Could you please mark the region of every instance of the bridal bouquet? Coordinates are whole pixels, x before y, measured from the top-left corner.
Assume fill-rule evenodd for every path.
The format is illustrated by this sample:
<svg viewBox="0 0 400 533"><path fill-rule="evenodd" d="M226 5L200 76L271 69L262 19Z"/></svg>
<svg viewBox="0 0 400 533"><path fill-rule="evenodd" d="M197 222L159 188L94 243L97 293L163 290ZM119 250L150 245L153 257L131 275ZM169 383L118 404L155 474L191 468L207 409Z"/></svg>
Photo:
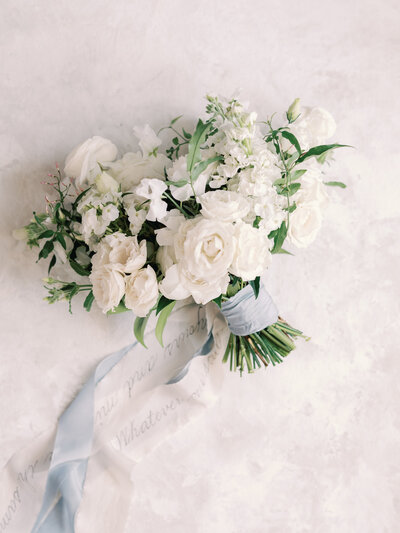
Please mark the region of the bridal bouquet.
<svg viewBox="0 0 400 533"><path fill-rule="evenodd" d="M250 372L262 365L279 363L295 347L293 339L303 334L280 318L274 305L260 279L268 268L274 254L289 254L286 244L301 248L309 245L315 238L321 225L321 206L327 200L326 185L345 187L344 183L325 180L324 169L334 149L344 145L325 143L335 132L335 123L331 115L323 109L302 107L296 98L280 122L275 118L257 122L257 115L236 99L226 99L208 96L205 115L191 132L179 126L179 116L157 134L148 125L133 130L139 141L140 151L118 154L118 149L110 140L97 136L87 140L67 155L63 173L58 168L50 183L56 196L47 200L46 213L34 213L32 221L18 234L26 238L28 245L40 247L38 259L49 259L49 276L57 262L67 263L84 281L61 280L50 277L45 279L49 303L64 299L70 302L79 293L85 293L84 306L88 312L95 301L105 314L132 310L135 315L134 330L137 339L143 344L145 327L152 312L158 316L155 333L161 344L164 327L176 301L191 298L200 305L213 301L220 307L228 322L231 332L224 358L233 370L246 368ZM164 151L160 135L165 135L171 133Z"/></svg>

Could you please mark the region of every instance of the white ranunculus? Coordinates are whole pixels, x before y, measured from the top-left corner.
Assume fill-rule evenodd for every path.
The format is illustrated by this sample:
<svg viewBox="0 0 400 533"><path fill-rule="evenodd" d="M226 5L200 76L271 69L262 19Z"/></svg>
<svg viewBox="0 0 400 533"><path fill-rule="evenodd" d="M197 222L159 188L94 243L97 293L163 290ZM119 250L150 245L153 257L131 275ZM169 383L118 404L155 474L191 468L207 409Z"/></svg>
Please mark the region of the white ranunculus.
<svg viewBox="0 0 400 533"><path fill-rule="evenodd" d="M229 282L229 275L227 273L217 278L215 276L211 279L198 278L189 270L182 265L178 265L181 283L183 287L189 291L196 303L201 304L205 304L220 296L222 294L226 292Z"/></svg>
<svg viewBox="0 0 400 533"><path fill-rule="evenodd" d="M316 205L311 204L307 205L299 205L290 216L288 235L289 241L297 247L302 248L307 246L312 242L313 242L321 226L322 218L320 208Z"/></svg>
<svg viewBox="0 0 400 533"><path fill-rule="evenodd" d="M93 182L96 175L100 172L100 168L98 164L106 165L111 162L116 158L118 151L117 147L109 140L99 136L94 136L73 149L67 157L65 163L64 171L67 176L72 178L76 178L76 183L78 187L82 187Z"/></svg>
<svg viewBox="0 0 400 533"><path fill-rule="evenodd" d="M148 179L146 178L141 180L140 184L135 189L135 194L144 199L150 200L150 203L146 217L150 221L162 221L167 214L167 203L162 200L162 196L167 187L167 185L163 181L156 179Z"/></svg>
<svg viewBox="0 0 400 533"><path fill-rule="evenodd" d="M99 192L104 194L110 192L117 192L119 188L119 184L111 175L106 172L102 172L96 176L95 180L95 184Z"/></svg>
<svg viewBox="0 0 400 533"><path fill-rule="evenodd" d="M105 236L98 245L97 250L92 259L93 268L96 269L106 265L110 265L115 269L127 274L135 273L145 265L147 257L147 253L146 240L142 240L139 244L136 236L132 237L131 237L118 232Z"/></svg>
<svg viewBox="0 0 400 533"><path fill-rule="evenodd" d="M153 129L147 124L142 127L135 127L133 131L139 140L139 145L143 153L145 158L151 154L155 153L156 150L162 143L161 139L157 136Z"/></svg>
<svg viewBox="0 0 400 533"><path fill-rule="evenodd" d="M129 276L126 281L125 303L126 307L132 310L136 316L145 317L153 306L156 304L158 297L158 286L156 274L152 267L148 265L147 267L140 270L136 273Z"/></svg>
<svg viewBox="0 0 400 533"><path fill-rule="evenodd" d="M209 191L199 197L199 201L202 206L201 214L208 219L217 219L223 222L234 222L241 219L246 216L250 209L250 205L246 198L238 193L232 191L219 190L215 191Z"/></svg>
<svg viewBox="0 0 400 533"><path fill-rule="evenodd" d="M135 186L139 185L140 181L144 178L164 180L164 168L168 168L172 163L164 154L157 154L154 156L145 157L139 152L128 152L120 159L111 164L108 172L121 184L122 192L132 191Z"/></svg>
<svg viewBox="0 0 400 533"><path fill-rule="evenodd" d="M201 216L186 223L194 221L194 225L190 224L183 243L183 256L182 261L184 267L194 278L204 280L208 282L215 282L227 274L228 269L232 262L235 251L235 241L233 237L233 228L232 224L224 223L217 220L208 220Z"/></svg>
<svg viewBox="0 0 400 533"><path fill-rule="evenodd" d="M257 276L261 276L271 262L271 255L269 251L269 242L266 235L263 231L252 226L252 225L241 222L235 225L234 231L234 235L237 242L233 261L229 269L230 272L236 276L240 277L245 281L249 281L254 280Z"/></svg>
<svg viewBox="0 0 400 533"><path fill-rule="evenodd" d="M210 174L209 168L207 169L197 177L193 184L193 189L190 183L190 179L187 167L187 156L181 156L173 163L172 167L168 169L167 173L168 175L168 179L172 182L186 181L187 185L179 186L170 185L170 188L172 196L179 201L187 201L193 194L193 190L198 197L204 193Z"/></svg>
<svg viewBox="0 0 400 533"><path fill-rule="evenodd" d="M104 314L113 309L120 303L125 291L125 279L123 274L109 266L105 265L93 270L89 277L93 287L93 294L97 305L101 308Z"/></svg>

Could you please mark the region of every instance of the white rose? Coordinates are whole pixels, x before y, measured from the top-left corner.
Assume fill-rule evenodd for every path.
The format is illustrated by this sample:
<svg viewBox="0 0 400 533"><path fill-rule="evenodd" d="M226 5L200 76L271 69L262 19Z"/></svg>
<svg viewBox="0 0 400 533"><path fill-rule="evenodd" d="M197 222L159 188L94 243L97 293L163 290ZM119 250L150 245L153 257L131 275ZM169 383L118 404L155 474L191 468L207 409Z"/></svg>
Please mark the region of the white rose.
<svg viewBox="0 0 400 533"><path fill-rule="evenodd" d="M109 140L99 136L94 136L73 149L67 157L65 163L64 172L69 177L76 178L76 183L78 187L82 187L88 183L92 183L94 178L100 170L98 163L106 165L115 159L118 151L116 146Z"/></svg>
<svg viewBox="0 0 400 533"><path fill-rule="evenodd" d="M140 270L135 274L130 275L127 279L126 283L125 302L126 307L132 310L136 316L145 317L153 306L156 304L158 297L158 287L157 278L155 273L151 266L147 266L146 268Z"/></svg>
<svg viewBox="0 0 400 533"><path fill-rule="evenodd" d="M161 139L157 137L153 129L147 124L143 127L135 127L134 132L136 136L139 140L139 145L145 157L155 153L157 149L162 143Z"/></svg>
<svg viewBox="0 0 400 533"><path fill-rule="evenodd" d="M233 236L233 228L232 224L223 223L217 220L209 220L200 216L194 219L194 225L190 224L183 245L183 259L184 267L194 278L208 281L209 282L215 282L227 274L228 269L232 262L235 251L235 242Z"/></svg>
<svg viewBox="0 0 400 533"><path fill-rule="evenodd" d="M202 206L201 214L208 219L218 219L223 222L234 222L246 216L250 208L249 202L241 194L231 191L220 190L216 191L210 191L200 196L199 201Z"/></svg>
<svg viewBox="0 0 400 533"><path fill-rule="evenodd" d="M143 178L165 180L164 169L169 167L171 162L164 154L158 154L154 156L145 157L139 152L134 153L128 152L120 159L111 164L108 172L120 183L123 192L131 191L134 187L138 185Z"/></svg>
<svg viewBox="0 0 400 533"><path fill-rule="evenodd" d="M125 282L124 275L109 266L103 266L94 270L93 270L89 277L93 286L93 294L97 304L102 310L104 314L115 308L120 303L125 291Z"/></svg>
<svg viewBox="0 0 400 533"><path fill-rule="evenodd" d="M160 267L162 273L165 274L168 269L174 264L176 263L176 259L173 246L160 246L157 251L156 260Z"/></svg>
<svg viewBox="0 0 400 533"><path fill-rule="evenodd" d="M193 189L190 183L190 179L187 167L187 156L181 156L174 162L172 166L167 172L169 180L174 182L185 181L188 183L182 186L178 186L170 185L170 188L172 196L179 201L187 201L193 194L193 190L198 197L204 193L209 176L209 172L207 170L200 174L193 184Z"/></svg>
<svg viewBox="0 0 400 533"><path fill-rule="evenodd" d="M236 223L235 228L234 235L237 240L234 258L229 270L234 275L240 277L245 281L249 281L254 280L257 276L261 276L271 262L271 255L269 251L269 242L265 233L249 224L243 223Z"/></svg>
<svg viewBox="0 0 400 533"><path fill-rule="evenodd" d="M321 226L322 218L321 212L319 207L310 203L309 205L299 205L290 216L288 235L290 242L300 249L307 246L312 242L313 242Z"/></svg>
<svg viewBox="0 0 400 533"><path fill-rule="evenodd" d="M217 297L226 292L229 282L229 276L227 274L211 282L203 279L197 278L180 264L175 264L168 268L162 281L159 286L160 292L167 298L174 300L181 300L191 296L199 304L205 304Z"/></svg>
<svg viewBox="0 0 400 533"><path fill-rule="evenodd" d="M95 184L99 192L104 194L110 192L117 192L119 188L119 183L111 176L107 172L102 172L96 176L95 180Z"/></svg>
<svg viewBox="0 0 400 533"><path fill-rule="evenodd" d="M146 240L142 240L139 244L136 236L130 237L118 232L113 234L105 236L101 241L98 246L96 254L92 258L92 263L94 270L106 265L111 265L115 269L127 274L137 272L145 265L147 257L147 251Z"/></svg>

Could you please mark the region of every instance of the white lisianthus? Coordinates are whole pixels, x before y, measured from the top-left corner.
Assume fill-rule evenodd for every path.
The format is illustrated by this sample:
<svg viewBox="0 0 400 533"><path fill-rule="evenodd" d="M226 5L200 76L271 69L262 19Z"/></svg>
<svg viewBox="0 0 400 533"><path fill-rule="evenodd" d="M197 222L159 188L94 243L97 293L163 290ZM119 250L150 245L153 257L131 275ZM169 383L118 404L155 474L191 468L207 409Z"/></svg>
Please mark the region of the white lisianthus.
<svg viewBox="0 0 400 533"><path fill-rule="evenodd" d="M139 152L128 152L120 159L111 164L108 171L120 184L123 192L132 191L135 186L139 185L140 181L144 178L164 180L164 168L168 168L172 163L164 154L157 154L154 156L145 157Z"/></svg>
<svg viewBox="0 0 400 533"><path fill-rule="evenodd" d="M249 281L254 280L257 276L261 276L271 262L271 255L268 246L268 240L264 232L247 223L240 222L235 225L234 234L237 244L236 243L235 254L231 265L229 271L236 276L240 277L245 281Z"/></svg>
<svg viewBox="0 0 400 533"><path fill-rule="evenodd" d="M116 158L118 151L117 147L109 140L99 136L95 136L88 139L84 142L73 149L67 157L65 163L64 171L67 176L72 178L76 178L76 183L78 187L84 187L85 185L93 183L95 176L100 172L100 168L98 164L106 165L111 162Z"/></svg>
<svg viewBox="0 0 400 533"><path fill-rule="evenodd" d="M328 200L328 195L326 190L326 186L321 179L321 173L315 169L311 168L300 178L301 187L293 196L293 200L298 205L308 204L313 203L319 206L323 206Z"/></svg>
<svg viewBox="0 0 400 533"><path fill-rule="evenodd" d="M119 188L118 182L109 174L105 172L102 172L96 176L95 180L95 184L99 192L103 194L110 192L117 192Z"/></svg>
<svg viewBox="0 0 400 533"><path fill-rule="evenodd" d="M92 271L89 277L93 287L93 295L98 306L102 309L103 313L113 310L120 302L125 292L125 280L124 275L117 270L112 268L111 266L105 265Z"/></svg>
<svg viewBox="0 0 400 533"><path fill-rule="evenodd" d="M135 189L135 194L145 199L151 200L146 217L148 221L162 221L167 214L167 203L162 200L162 196L167 187L167 185L163 181L156 179L148 179L146 178L141 180L140 184Z"/></svg>
<svg viewBox="0 0 400 533"><path fill-rule="evenodd" d="M241 194L231 191L220 190L216 191L210 191L200 196L199 201L202 206L201 214L208 219L217 219L223 222L234 222L246 216L250 208L249 202Z"/></svg>
<svg viewBox="0 0 400 533"><path fill-rule="evenodd" d="M126 281L125 303L126 307L132 310L136 316L145 317L153 306L156 304L158 297L158 286L156 274L152 267L148 265L147 267L140 270L136 273L129 276Z"/></svg>
<svg viewBox="0 0 400 533"><path fill-rule="evenodd" d="M288 232L288 240L297 247L302 248L307 246L313 242L321 226L322 221L322 217L320 209L317 205L311 204L306 205L299 205L290 216L290 220Z"/></svg>
<svg viewBox="0 0 400 533"><path fill-rule="evenodd" d="M147 253L146 240L142 240L139 244L136 236L131 237L118 232L105 236L98 245L97 251L92 258L93 269L97 269L106 265L110 265L115 269L127 274L135 273L145 265L147 257Z"/></svg>
<svg viewBox="0 0 400 533"><path fill-rule="evenodd" d="M167 170L168 178L171 182L177 182L186 181L187 185L179 186L170 185L170 188L172 196L179 201L187 201L193 194L193 190L197 196L202 195L205 191L206 186L210 173L206 170L198 176L198 178L193 182L193 189L190 182L190 177L187 168L187 156L180 156L173 164L171 168Z"/></svg>
<svg viewBox="0 0 400 533"><path fill-rule="evenodd" d="M144 157L146 157L156 153L158 148L162 143L161 139L157 136L153 129L147 124L142 127L135 127L133 130L136 136L139 140L139 145L142 151Z"/></svg>
<svg viewBox="0 0 400 533"><path fill-rule="evenodd" d="M326 109L315 107L316 108L305 107L300 108L300 114L295 122L289 125L290 132L294 134L299 142L300 146L303 151L308 151L311 147L325 144L327 140L333 136L336 130L336 122L330 113ZM289 149L293 146L285 139L282 140L284 151Z"/></svg>
<svg viewBox="0 0 400 533"><path fill-rule="evenodd" d="M208 282L215 282L227 274L228 269L232 262L235 251L235 241L233 237L233 228L232 224L224 223L217 220L209 220L200 216L195 219L186 222L186 224L190 223L194 221L194 225L190 224L183 245L183 256L182 260L184 267L194 278L204 280Z"/></svg>

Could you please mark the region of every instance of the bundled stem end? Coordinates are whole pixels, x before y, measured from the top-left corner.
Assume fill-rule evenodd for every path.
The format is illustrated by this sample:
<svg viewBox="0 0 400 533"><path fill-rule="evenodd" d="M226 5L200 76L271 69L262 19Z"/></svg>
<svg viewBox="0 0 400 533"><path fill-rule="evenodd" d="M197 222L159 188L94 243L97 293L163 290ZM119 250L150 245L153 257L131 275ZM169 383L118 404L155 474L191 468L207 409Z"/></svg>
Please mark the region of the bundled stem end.
<svg viewBox="0 0 400 533"><path fill-rule="evenodd" d="M231 371L239 370L241 375L246 368L249 373L262 366L266 367L270 364L275 365L283 362L283 359L296 347L294 341L298 337L303 337L307 342L310 338L305 336L302 332L292 327L279 317L277 322L258 332L243 336L239 336L231 333L223 359L224 364L229 361Z"/></svg>

